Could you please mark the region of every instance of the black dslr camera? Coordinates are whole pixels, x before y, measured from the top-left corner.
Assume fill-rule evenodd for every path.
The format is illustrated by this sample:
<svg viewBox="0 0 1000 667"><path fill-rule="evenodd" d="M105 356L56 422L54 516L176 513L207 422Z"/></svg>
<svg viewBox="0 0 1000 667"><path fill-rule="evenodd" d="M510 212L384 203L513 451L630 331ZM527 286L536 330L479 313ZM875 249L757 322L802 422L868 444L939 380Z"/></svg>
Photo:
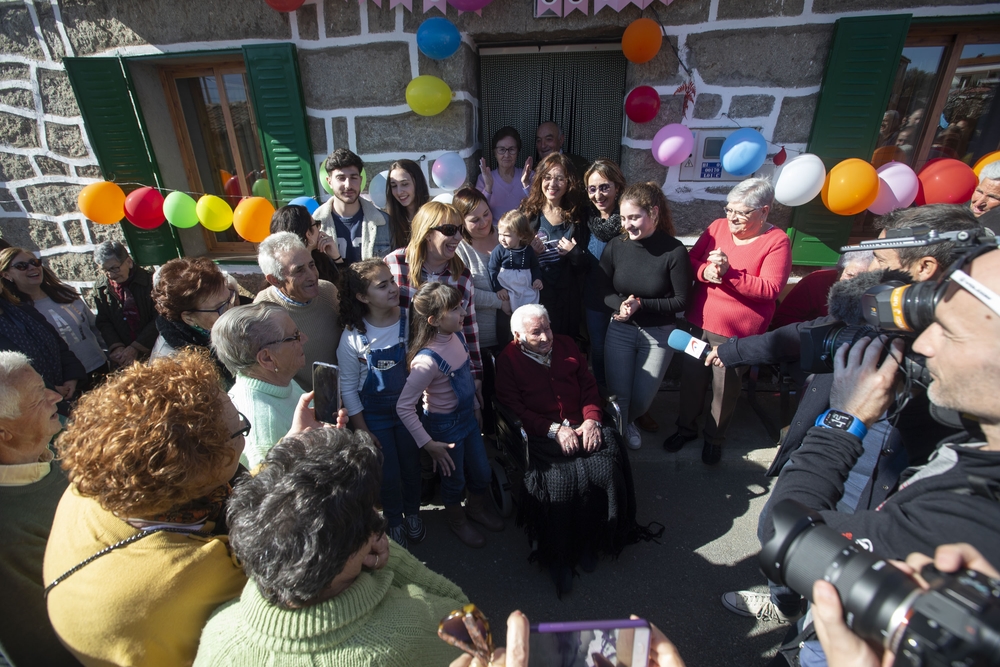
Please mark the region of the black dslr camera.
<svg viewBox="0 0 1000 667"><path fill-rule="evenodd" d="M833 371L833 362L837 349L845 343L852 344L863 338L873 338L885 334L891 338L900 337L907 340L902 369L909 379L925 386L931 381L922 357L909 349L913 340L933 322L935 309L947 290L953 273L984 252L998 248L998 242L995 236L977 236L970 230L940 232L924 227L914 227L887 231L885 238L862 242L857 246L842 246L841 252L862 250L893 249L927 246L944 242L953 242L959 259L937 280L911 284L893 280L870 288L861 297L865 324L849 324L838 322L803 328L800 332L802 369L808 373L828 373Z"/></svg>
<svg viewBox="0 0 1000 667"><path fill-rule="evenodd" d="M762 571L771 580L786 585L811 600L813 582L822 579L829 582L837 589L844 608L846 624L860 637L878 644L895 654L895 665L967 667L1000 666L1000 582L972 570L944 574L929 564L920 572L931 588L925 591L913 579L878 556L868 552L824 524L820 515L794 500L787 499L776 504L772 511L775 535L763 548L759 556Z"/></svg>

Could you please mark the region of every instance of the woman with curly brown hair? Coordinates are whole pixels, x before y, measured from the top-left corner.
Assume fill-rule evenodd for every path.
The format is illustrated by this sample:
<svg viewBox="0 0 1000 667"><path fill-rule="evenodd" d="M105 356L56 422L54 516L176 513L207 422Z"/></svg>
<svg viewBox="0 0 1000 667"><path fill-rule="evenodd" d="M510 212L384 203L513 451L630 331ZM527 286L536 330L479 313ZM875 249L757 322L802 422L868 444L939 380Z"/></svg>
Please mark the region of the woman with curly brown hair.
<svg viewBox="0 0 1000 667"><path fill-rule="evenodd" d="M223 391L214 365L202 351L182 350L175 355L128 367L80 399L72 422L57 443L58 456L71 482L56 511L46 551L44 570L49 616L61 641L85 664L146 665L185 665L193 661L202 627L215 607L239 595L247 579L230 554L224 519L225 507L250 425Z"/></svg>
<svg viewBox="0 0 1000 667"><path fill-rule="evenodd" d="M158 315L156 321L159 337L150 355L152 359L164 356L171 356L186 347L210 348L210 334L213 326L220 316L230 308L239 304L237 291L228 283L226 276L213 261L205 257L173 259L163 265L155 277L152 293ZM236 380L229 371L213 354L213 358L228 390Z"/></svg>
<svg viewBox="0 0 1000 667"><path fill-rule="evenodd" d="M520 209L529 219L537 235L532 247L538 255L542 273L543 288L540 294L540 301L548 310L553 332L579 338L582 297L577 274L586 264L585 248L587 244L586 225L580 224L584 214L584 199L578 177L570 159L561 153L551 153L539 163L529 194Z"/></svg>

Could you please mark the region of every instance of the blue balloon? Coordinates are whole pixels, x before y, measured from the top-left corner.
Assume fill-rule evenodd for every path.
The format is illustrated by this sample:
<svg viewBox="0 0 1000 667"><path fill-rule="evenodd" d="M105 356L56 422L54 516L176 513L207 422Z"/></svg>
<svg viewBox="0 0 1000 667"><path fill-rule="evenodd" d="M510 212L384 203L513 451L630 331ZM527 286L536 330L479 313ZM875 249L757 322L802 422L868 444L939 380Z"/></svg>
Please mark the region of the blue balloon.
<svg viewBox="0 0 1000 667"><path fill-rule="evenodd" d="M451 56L460 48L461 40L459 31L451 21L442 17L433 17L422 22L418 29L416 37L419 50L430 58L437 60L445 59Z"/></svg>
<svg viewBox="0 0 1000 667"><path fill-rule="evenodd" d="M311 216L319 206L319 203L313 198L304 196L293 199L289 203L289 205L296 205L305 207Z"/></svg>
<svg viewBox="0 0 1000 667"><path fill-rule="evenodd" d="M741 128L729 136L725 141L721 149L722 166L726 171L735 176L749 176L763 165L767 155L767 144L760 132L751 128Z"/></svg>

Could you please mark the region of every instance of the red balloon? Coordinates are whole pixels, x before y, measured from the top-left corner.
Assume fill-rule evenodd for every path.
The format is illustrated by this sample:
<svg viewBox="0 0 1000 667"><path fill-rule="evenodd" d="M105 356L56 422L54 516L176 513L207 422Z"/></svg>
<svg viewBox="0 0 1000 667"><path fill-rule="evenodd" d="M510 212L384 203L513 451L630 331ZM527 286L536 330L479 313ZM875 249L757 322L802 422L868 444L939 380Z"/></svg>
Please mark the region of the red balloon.
<svg viewBox="0 0 1000 667"><path fill-rule="evenodd" d="M280 12L291 12L297 10L304 4L304 0L266 0L267 4L274 9Z"/></svg>
<svg viewBox="0 0 1000 667"><path fill-rule="evenodd" d="M460 11L477 11L490 4L491 0L448 0L448 3Z"/></svg>
<svg viewBox="0 0 1000 667"><path fill-rule="evenodd" d="M631 91L627 97L625 103L625 112L629 119L636 123L647 123L655 118L661 106L661 102L659 94L653 87L647 86L639 86Z"/></svg>
<svg viewBox="0 0 1000 667"><path fill-rule="evenodd" d="M978 184L978 180L972 168L957 159L945 158L928 162L918 174L918 178L921 184L924 199L927 204L937 204L941 203L954 204L966 202L970 199Z"/></svg>
<svg viewBox="0 0 1000 667"><path fill-rule="evenodd" d="M785 147L782 147L778 153L774 156L773 161L774 166L781 166L787 159L787 153Z"/></svg>
<svg viewBox="0 0 1000 667"><path fill-rule="evenodd" d="M154 229L165 222L163 210L164 199L158 190L150 187L142 187L130 193L126 198L124 208L125 216L132 224L142 229Z"/></svg>

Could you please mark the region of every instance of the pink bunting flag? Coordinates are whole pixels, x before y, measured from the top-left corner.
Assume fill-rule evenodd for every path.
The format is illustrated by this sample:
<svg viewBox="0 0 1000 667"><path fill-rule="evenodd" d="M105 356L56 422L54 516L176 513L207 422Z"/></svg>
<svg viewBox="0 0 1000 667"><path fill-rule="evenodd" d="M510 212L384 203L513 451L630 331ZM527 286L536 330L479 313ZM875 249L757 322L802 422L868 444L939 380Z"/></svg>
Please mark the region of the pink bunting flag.
<svg viewBox="0 0 1000 667"><path fill-rule="evenodd" d="M673 1L674 0L660 0L662 3L669 6Z"/></svg>
<svg viewBox="0 0 1000 667"><path fill-rule="evenodd" d="M593 12L595 16L602 8L608 7L612 9L617 12L619 9L618 4L618 0L594 0L594 10Z"/></svg>
<svg viewBox="0 0 1000 667"><path fill-rule="evenodd" d="M585 15L588 15L588 0L564 0L564 16L567 16L574 11L579 11Z"/></svg>
<svg viewBox="0 0 1000 667"><path fill-rule="evenodd" d="M412 0L390 0L389 8L391 9L397 6L401 5L411 12L412 12Z"/></svg>
<svg viewBox="0 0 1000 667"><path fill-rule="evenodd" d="M633 4L637 4L640 8L640 9L644 9L650 5L655 0L632 0Z"/></svg>
<svg viewBox="0 0 1000 667"><path fill-rule="evenodd" d="M424 13L427 13L430 9L435 9L439 10L442 14L446 15L447 13L446 0L423 0Z"/></svg>
<svg viewBox="0 0 1000 667"><path fill-rule="evenodd" d="M551 12L560 17L564 16L563 11L563 0L537 0L536 9L536 17L541 17Z"/></svg>

